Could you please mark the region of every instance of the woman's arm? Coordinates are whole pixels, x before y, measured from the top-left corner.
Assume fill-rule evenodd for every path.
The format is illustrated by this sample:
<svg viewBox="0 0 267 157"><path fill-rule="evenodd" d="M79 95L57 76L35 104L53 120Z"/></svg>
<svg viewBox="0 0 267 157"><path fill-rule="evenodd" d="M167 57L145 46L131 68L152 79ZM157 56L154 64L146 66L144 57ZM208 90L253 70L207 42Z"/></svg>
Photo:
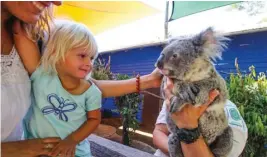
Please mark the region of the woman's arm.
<svg viewBox="0 0 267 157"><path fill-rule="evenodd" d="M136 88L136 80L134 77L133 79L116 81L106 80L92 80L98 87L102 92L102 96L105 97L112 97L119 96L135 92L137 91ZM151 74L145 75L140 77L140 89L142 90L150 88L155 88L160 86L161 82L162 75L160 73L158 69L155 69Z"/></svg>
<svg viewBox="0 0 267 157"><path fill-rule="evenodd" d="M201 136L198 140L190 144L186 144L182 142L181 143L182 150L185 157L213 157L213 155L210 151L203 138ZM164 154L168 155L169 154L168 145L168 136L169 132L168 132L166 124L156 124L155 128L153 132L153 142L156 147L161 150Z"/></svg>
<svg viewBox="0 0 267 157"><path fill-rule="evenodd" d="M13 28L14 38L15 46L21 58L26 69L30 75L35 71L40 61L41 56L40 55L39 49L36 43L32 41L28 38L27 37L25 30L22 27L20 21L16 20L14 23Z"/></svg>
<svg viewBox="0 0 267 157"><path fill-rule="evenodd" d="M153 132L153 144L165 154L167 155L169 154L168 145L168 138L169 132L167 128L166 124L164 124L160 123L162 124L157 124L156 123L155 128Z"/></svg>
<svg viewBox="0 0 267 157"><path fill-rule="evenodd" d="M49 150L48 149L44 149L46 144L48 144L48 142L51 146L55 146L58 143L60 139L58 138L46 138L44 139L35 139L19 141L11 142L5 142L1 143L1 156L4 157L35 157L39 155L47 155L49 154Z"/></svg>
<svg viewBox="0 0 267 157"><path fill-rule="evenodd" d="M188 144L181 142L181 145L183 153L185 157L214 157L214 156L211 152L209 148L205 142L203 138L204 137L200 137L199 139L192 143Z"/></svg>

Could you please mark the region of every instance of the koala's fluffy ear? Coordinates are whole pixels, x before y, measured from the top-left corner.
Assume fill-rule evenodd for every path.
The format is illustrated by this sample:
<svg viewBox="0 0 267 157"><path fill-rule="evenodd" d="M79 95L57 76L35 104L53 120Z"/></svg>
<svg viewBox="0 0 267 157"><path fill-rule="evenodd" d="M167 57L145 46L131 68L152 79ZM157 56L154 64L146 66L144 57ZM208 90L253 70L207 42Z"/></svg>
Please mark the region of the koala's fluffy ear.
<svg viewBox="0 0 267 157"><path fill-rule="evenodd" d="M214 32L213 28L209 27L204 31L199 34L193 38L193 42L194 46L196 46L198 50L200 50L199 54L200 53L204 53L202 54L214 60L217 58L221 59L222 53L223 50L227 47L227 43L225 42L229 41L229 39L225 37L221 36L219 36Z"/></svg>

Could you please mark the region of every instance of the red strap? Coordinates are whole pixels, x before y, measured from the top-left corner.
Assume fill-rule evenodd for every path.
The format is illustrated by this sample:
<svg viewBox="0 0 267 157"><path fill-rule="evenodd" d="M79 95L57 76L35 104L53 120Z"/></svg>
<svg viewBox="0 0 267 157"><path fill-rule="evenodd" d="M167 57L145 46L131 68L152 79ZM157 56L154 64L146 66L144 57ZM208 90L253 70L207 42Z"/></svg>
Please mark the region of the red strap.
<svg viewBox="0 0 267 157"><path fill-rule="evenodd" d="M139 73L136 77L136 87L137 93L140 93L140 77Z"/></svg>

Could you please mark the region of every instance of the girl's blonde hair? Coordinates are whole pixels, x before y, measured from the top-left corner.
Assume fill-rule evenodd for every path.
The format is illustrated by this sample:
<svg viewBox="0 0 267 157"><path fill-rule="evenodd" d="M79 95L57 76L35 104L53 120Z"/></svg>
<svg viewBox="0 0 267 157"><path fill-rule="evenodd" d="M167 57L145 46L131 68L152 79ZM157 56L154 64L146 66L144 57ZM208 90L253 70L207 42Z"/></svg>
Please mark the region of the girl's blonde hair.
<svg viewBox="0 0 267 157"><path fill-rule="evenodd" d="M83 24L72 21L66 20L56 20L54 26L55 26L51 31L50 39L49 39L47 44L42 58L41 63L45 71L49 73L57 73L56 66L57 62L61 60L65 61L65 55L71 50L76 48L80 48L84 49L85 52L89 52L88 56L94 56L96 59L97 55L97 45L95 39L93 35L87 27Z"/></svg>

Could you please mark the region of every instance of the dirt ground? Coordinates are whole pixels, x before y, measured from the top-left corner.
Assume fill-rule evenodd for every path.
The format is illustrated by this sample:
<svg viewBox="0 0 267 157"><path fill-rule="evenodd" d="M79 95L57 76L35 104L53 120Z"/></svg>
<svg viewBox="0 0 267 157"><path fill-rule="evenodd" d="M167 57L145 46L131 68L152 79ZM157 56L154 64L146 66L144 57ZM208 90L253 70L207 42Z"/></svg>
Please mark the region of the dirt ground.
<svg viewBox="0 0 267 157"><path fill-rule="evenodd" d="M101 124L109 125L114 127L117 128L116 133L120 136L113 136L113 138L111 140L118 142L120 142L122 138L121 139L122 134L122 130L121 129L117 129L121 126L122 126L122 123L120 118L109 118L107 119L102 119ZM153 140L152 137L150 137L142 135L136 133L132 133L131 135L131 139L134 140L140 141L149 145L150 146L155 148L153 144ZM152 134L153 130L149 129L146 129L144 126L140 125L140 128L138 130L148 133Z"/></svg>

